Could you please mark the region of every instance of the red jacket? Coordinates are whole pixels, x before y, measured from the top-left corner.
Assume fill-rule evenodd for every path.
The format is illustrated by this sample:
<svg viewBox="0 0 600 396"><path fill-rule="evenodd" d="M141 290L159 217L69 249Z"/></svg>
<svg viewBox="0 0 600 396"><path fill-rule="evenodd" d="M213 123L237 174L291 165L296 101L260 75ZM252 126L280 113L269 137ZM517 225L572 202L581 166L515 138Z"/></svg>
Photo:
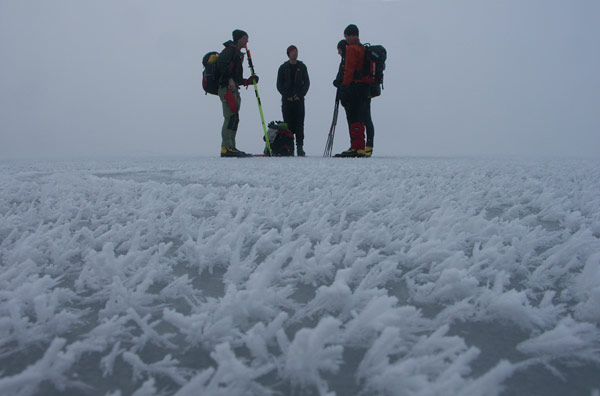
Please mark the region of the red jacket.
<svg viewBox="0 0 600 396"><path fill-rule="evenodd" d="M342 84L346 86L351 84L353 82L362 82L363 79L360 75L362 71L364 62L365 50L359 39L357 38L346 46L346 53L344 73Z"/></svg>

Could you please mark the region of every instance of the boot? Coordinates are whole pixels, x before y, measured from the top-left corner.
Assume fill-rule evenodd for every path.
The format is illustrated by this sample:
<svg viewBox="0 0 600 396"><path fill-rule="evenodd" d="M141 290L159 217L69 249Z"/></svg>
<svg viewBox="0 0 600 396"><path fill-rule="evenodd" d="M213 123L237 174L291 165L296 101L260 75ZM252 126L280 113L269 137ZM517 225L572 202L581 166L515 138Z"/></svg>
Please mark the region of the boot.
<svg viewBox="0 0 600 396"><path fill-rule="evenodd" d="M238 157L236 158L245 157L251 157L252 155L236 149L237 148L231 148L223 146L222 145L221 152L221 157Z"/></svg>
<svg viewBox="0 0 600 396"><path fill-rule="evenodd" d="M365 150L359 149L353 149L351 148L347 150L335 155L335 157L365 157Z"/></svg>
<svg viewBox="0 0 600 396"><path fill-rule="evenodd" d="M350 125L351 148L339 154L336 154L335 157L365 157L365 127L363 123L359 122L355 122Z"/></svg>
<svg viewBox="0 0 600 396"><path fill-rule="evenodd" d="M371 146L366 146L365 149L365 157L367 157L367 158L372 156L373 147Z"/></svg>
<svg viewBox="0 0 600 396"><path fill-rule="evenodd" d="M297 148L297 156L300 157L304 157L306 155L303 149L303 147L302 145L298 145Z"/></svg>

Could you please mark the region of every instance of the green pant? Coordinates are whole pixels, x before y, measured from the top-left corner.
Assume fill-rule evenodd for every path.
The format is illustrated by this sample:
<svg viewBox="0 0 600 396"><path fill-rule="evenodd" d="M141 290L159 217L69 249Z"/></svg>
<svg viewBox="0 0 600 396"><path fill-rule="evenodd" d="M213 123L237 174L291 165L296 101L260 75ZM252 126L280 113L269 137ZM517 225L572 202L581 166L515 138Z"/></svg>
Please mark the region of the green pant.
<svg viewBox="0 0 600 396"><path fill-rule="evenodd" d="M229 148L236 148L235 139L239 122L239 111L241 104L241 99L238 88L233 92L229 91L227 87L220 87L218 93L222 103L224 120L221 133L222 135L222 146Z"/></svg>

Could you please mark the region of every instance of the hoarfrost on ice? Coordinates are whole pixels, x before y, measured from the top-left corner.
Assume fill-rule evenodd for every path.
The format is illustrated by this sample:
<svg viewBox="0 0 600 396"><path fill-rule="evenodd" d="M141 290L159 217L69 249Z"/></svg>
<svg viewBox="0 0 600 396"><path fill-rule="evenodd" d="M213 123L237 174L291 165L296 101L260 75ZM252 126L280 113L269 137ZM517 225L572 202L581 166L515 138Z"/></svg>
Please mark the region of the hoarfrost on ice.
<svg viewBox="0 0 600 396"><path fill-rule="evenodd" d="M190 395L363 394L400 395L599 394L600 350L600 164L594 160L510 160L386 158L362 160L263 158L229 161L208 158L62 162L2 161L0 170L0 394L21 395L74 393L94 395Z"/></svg>

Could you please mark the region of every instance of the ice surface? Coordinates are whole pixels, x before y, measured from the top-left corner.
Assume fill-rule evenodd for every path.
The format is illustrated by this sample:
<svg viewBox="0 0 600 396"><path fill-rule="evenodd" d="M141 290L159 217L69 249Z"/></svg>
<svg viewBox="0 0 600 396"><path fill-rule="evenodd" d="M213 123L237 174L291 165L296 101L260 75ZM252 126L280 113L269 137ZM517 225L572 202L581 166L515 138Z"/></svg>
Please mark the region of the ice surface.
<svg viewBox="0 0 600 396"><path fill-rule="evenodd" d="M600 162L596 160L375 158L367 159L278 158L224 159L208 158L51 162L1 161L0 169L0 395L278 395L598 395L600 386Z"/></svg>

